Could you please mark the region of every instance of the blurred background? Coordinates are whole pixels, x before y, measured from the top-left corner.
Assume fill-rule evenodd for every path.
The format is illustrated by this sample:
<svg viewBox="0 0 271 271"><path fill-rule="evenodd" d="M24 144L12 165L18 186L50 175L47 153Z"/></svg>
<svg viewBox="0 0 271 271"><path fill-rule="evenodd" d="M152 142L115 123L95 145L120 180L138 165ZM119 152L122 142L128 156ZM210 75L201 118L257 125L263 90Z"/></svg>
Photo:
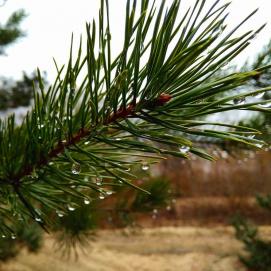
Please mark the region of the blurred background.
<svg viewBox="0 0 271 271"><path fill-rule="evenodd" d="M0 257L2 270L22 271L29 270L215 270L271 270L271 229L270 225L271 213L271 152L269 147L257 150L234 144L197 138L196 143L217 158L215 162L209 162L191 155L189 160L177 158L169 158L158 164L132 169L139 176L137 184L152 192L151 197L127 188L120 188L112 193L108 191L108 197L99 203L85 202L85 206L63 218L61 213L57 214L59 221L53 234L47 236L35 226L24 229L18 228L18 238L11 243L3 238L0 242ZM28 1L0 0L0 114L2 118L15 111L18 124L32 104L32 82L36 80L35 70L38 66L43 72L44 80L48 86L54 79L57 74L52 59L54 56L59 64L65 64L69 51L72 31L77 43L84 32L85 23L90 21L98 14L99 0L57 1ZM228 22L228 27L233 28L253 10L259 8L257 14L239 30L242 32L257 28L263 24L268 24L246 50L224 69L221 73L226 74L236 71L253 69L271 63L271 31L270 0L232 0ZM211 120L217 120L246 125L263 130L261 137L270 144L271 117L262 113L244 114L232 112L213 116ZM125 11L125 0L119 0L111 5L113 53L117 53L122 44L122 29ZM269 86L271 82L271 75L268 71L247 84L244 88L252 89ZM184 1L184 7L193 1ZM270 99L266 93L261 99ZM59 227L66 230L59 233Z"/></svg>

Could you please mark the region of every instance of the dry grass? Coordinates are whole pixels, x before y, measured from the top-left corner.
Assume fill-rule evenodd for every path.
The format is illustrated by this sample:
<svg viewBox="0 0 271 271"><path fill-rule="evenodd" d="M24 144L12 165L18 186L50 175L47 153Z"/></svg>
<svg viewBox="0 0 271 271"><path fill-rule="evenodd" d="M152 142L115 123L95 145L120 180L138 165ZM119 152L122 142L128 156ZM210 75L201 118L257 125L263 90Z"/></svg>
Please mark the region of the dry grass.
<svg viewBox="0 0 271 271"><path fill-rule="evenodd" d="M169 271L173 270L190 271L245 271L238 259L237 254L242 252L242 245L234 237L232 228L226 227L206 228L190 227L161 227L163 228L145 229L138 231L125 231L115 230L99 231L98 236L96 241L86 248L85 253L81 252L78 260L71 259L67 260L62 258L60 253L53 250L52 246L53 240L48 237L44 246L38 255L29 254L24 251L18 256L16 260L4 265L1 270L6 271L116 271L131 271L135 270L146 271ZM271 227L261 228L264 236L271 238Z"/></svg>
<svg viewBox="0 0 271 271"><path fill-rule="evenodd" d="M247 151L243 151L243 153L238 154L237 158L235 154L228 154L227 159L220 158L215 162L211 162L192 156L191 160L186 160L174 158L170 158L162 163L156 168L157 174L161 175L170 180L174 187L174 191L177 195L175 196L192 197L218 197L253 197L256 193L260 194L264 194L271 191L271 169L270 164L271 156L271 152L266 152L264 151L256 153Z"/></svg>

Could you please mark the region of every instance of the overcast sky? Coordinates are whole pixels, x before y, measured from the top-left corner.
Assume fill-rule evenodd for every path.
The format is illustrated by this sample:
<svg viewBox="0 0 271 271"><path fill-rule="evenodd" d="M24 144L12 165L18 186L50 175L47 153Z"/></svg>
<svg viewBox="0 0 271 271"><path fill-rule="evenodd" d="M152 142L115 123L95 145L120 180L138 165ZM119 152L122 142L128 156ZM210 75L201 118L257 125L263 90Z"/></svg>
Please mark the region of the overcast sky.
<svg viewBox="0 0 271 271"><path fill-rule="evenodd" d="M100 0L48 0L44 1L26 0L14 1L16 0L8 0L4 6L0 8L0 22L4 22L7 17L14 11L20 8L24 8L28 15L21 27L27 31L27 37L22 39L14 45L8 48L7 52L8 56L0 56L0 75L15 77L20 77L22 71L32 72L37 66L42 70L47 70L49 80L53 80L55 75L55 71L52 59L54 56L60 65L66 63L70 44L71 33L75 32L75 40L78 41L80 34L85 31L85 22L91 21L93 17L97 13ZM228 19L228 25L231 27L237 24L252 11L257 8L260 8L258 12L242 29L244 31L251 29L255 29L265 22L268 23L267 27L261 32L246 51L236 59L236 63L243 63L247 57L251 57L267 43L271 37L271 20L270 11L271 5L270 0L232 0L232 4L230 8L231 13ZM113 35L113 41L116 49L120 44L123 24L125 4L126 0L109 0L111 8ZM190 4L194 1L188 0L183 0L184 5ZM210 4L215 0L209 0ZM221 0L222 3L227 1Z"/></svg>

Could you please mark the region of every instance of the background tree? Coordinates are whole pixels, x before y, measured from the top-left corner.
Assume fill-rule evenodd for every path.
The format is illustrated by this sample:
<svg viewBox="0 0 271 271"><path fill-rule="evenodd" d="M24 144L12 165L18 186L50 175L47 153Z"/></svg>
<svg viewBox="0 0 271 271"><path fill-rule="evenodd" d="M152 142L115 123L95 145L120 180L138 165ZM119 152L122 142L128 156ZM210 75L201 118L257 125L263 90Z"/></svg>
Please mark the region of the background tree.
<svg viewBox="0 0 271 271"><path fill-rule="evenodd" d="M17 40L25 35L23 31L21 30L20 25L23 20L26 16L26 14L24 10L18 10L11 14L11 16L10 16L5 24L0 24L0 54L4 54L7 47L17 41Z"/></svg>
<svg viewBox="0 0 271 271"><path fill-rule="evenodd" d="M258 228L251 222L247 220L240 216L236 216L232 223L235 229L237 239L243 242L246 251L248 252L248 256L240 256L240 259L245 266L250 270L265 271L271 271L271 244L270 240L264 240L259 234ZM258 202L262 208L267 209L269 212L271 209L271 194L264 196L258 196Z"/></svg>
<svg viewBox="0 0 271 271"><path fill-rule="evenodd" d="M23 227L22 224L15 226L13 235L8 236L3 233L1 236L0 247L0 260L5 261L17 255L18 251L23 247L27 248L30 252L36 252L41 245L42 239L42 233L39 227L38 227L32 223L27 227ZM19 106L29 106L31 101L32 96L33 82L35 78L35 75L27 76L25 73L22 80L16 81L12 81L9 79L2 77L0 79L0 110L6 110L9 108L16 108ZM13 44L21 38L25 36L24 32L21 30L20 25L26 15L25 10L18 10L10 16L5 24L0 24L0 55L4 55L7 47Z"/></svg>
<svg viewBox="0 0 271 271"><path fill-rule="evenodd" d="M32 98L32 94L33 82L37 79L35 74L29 76L25 72L22 79L18 81L13 81L7 78L0 77L0 110L6 110L9 108L15 108L19 106L29 106ZM0 25L0 55L5 55L8 47L16 42L21 38L25 36L25 32L21 29L20 25L23 20L26 16L25 10L18 10L11 14L6 23Z"/></svg>

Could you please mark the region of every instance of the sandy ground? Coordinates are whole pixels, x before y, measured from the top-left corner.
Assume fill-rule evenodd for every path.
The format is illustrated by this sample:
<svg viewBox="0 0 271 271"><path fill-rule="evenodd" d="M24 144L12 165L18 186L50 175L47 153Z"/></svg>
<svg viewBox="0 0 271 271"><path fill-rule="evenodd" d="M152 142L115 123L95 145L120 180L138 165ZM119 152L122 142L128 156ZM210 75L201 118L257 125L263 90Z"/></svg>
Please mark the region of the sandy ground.
<svg viewBox="0 0 271 271"><path fill-rule="evenodd" d="M95 241L85 248L85 253L81 252L77 261L73 258L67 259L62 257L60 251L56 251L53 247L53 240L48 237L42 250L37 255L29 254L24 251L14 260L2 266L0 271L88 271L92 270L97 271L130 271L134 270L147 271L174 271L178 270L185 271L246 271L239 262L236 255L243 252L241 243L235 240L232 229L228 227L202 228L198 227L163 227L161 228L145 229L137 231L125 231L115 230L99 231ZM271 238L271 227L264 227L260 230L266 237Z"/></svg>

